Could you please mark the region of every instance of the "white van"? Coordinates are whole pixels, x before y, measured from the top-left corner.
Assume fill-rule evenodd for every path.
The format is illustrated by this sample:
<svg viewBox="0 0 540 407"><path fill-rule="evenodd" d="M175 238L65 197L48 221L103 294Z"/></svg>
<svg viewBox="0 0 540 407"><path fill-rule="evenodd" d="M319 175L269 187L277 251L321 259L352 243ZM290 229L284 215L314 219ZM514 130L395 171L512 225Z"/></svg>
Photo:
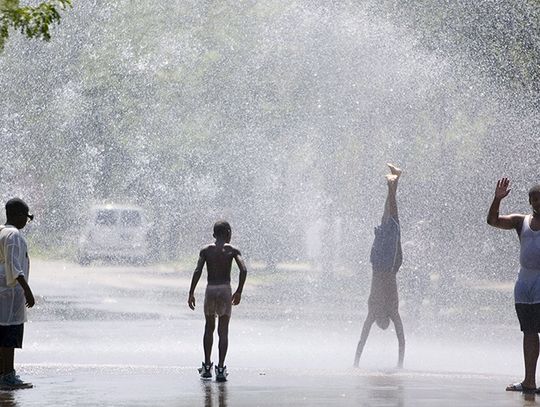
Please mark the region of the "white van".
<svg viewBox="0 0 540 407"><path fill-rule="evenodd" d="M78 247L78 261L82 264L88 264L93 260L99 259L108 260L126 260L132 262L144 262L148 255L148 238L149 226L142 208L133 206L109 204L94 206L90 209L89 216L80 236Z"/></svg>

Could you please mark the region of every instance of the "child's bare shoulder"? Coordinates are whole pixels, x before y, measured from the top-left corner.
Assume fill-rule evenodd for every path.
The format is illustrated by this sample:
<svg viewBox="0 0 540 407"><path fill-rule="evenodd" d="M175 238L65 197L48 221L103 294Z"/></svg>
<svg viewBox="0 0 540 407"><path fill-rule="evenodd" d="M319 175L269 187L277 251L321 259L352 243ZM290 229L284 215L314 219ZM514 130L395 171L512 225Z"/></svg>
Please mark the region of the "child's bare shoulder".
<svg viewBox="0 0 540 407"><path fill-rule="evenodd" d="M214 243L210 243L202 247L200 251L201 255L208 252L213 247L215 247L215 245Z"/></svg>
<svg viewBox="0 0 540 407"><path fill-rule="evenodd" d="M231 244L227 244L226 247L228 247L231 252L235 255L239 255L241 254L239 249L232 245Z"/></svg>

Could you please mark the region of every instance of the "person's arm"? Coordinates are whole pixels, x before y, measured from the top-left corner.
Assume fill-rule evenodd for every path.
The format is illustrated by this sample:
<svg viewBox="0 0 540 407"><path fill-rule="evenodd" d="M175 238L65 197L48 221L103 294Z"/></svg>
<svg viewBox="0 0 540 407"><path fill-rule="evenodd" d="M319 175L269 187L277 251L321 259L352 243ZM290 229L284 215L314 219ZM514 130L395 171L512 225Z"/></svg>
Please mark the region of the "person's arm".
<svg viewBox="0 0 540 407"><path fill-rule="evenodd" d="M369 312L364 323L360 339L358 343L355 355L354 363L354 367L358 367L361 356L369 334L370 330L372 326L375 321L375 318L371 312Z"/></svg>
<svg viewBox="0 0 540 407"><path fill-rule="evenodd" d="M35 304L35 300L32 292L26 280L23 275L20 275L17 279L18 283L20 284L24 291L26 301L26 305L28 308L32 308Z"/></svg>
<svg viewBox="0 0 540 407"><path fill-rule="evenodd" d="M510 182L508 178L503 178L498 180L493 201L489 209L487 219L487 223L491 226L507 230L519 228L525 216L517 214L507 215L500 216L499 211L501 202L510 192L509 184Z"/></svg>
<svg viewBox="0 0 540 407"><path fill-rule="evenodd" d="M237 252L234 257L240 271L238 288L232 297L232 304L237 306L240 302L243 289L246 280L247 274L247 269L244 261L241 256L240 252Z"/></svg>
<svg viewBox="0 0 540 407"><path fill-rule="evenodd" d="M6 239L6 275L8 275L19 283L23 289L26 301L26 305L30 308L34 306L35 300L32 292L25 278L23 266L20 261L21 248L25 244L21 241L21 237L17 234L13 234Z"/></svg>
<svg viewBox="0 0 540 407"><path fill-rule="evenodd" d="M197 284L202 274L202 272L205 262L204 250L205 249L201 250L197 264L193 274L189 293L188 298L188 303L189 307L193 310L195 309L195 301L194 292Z"/></svg>

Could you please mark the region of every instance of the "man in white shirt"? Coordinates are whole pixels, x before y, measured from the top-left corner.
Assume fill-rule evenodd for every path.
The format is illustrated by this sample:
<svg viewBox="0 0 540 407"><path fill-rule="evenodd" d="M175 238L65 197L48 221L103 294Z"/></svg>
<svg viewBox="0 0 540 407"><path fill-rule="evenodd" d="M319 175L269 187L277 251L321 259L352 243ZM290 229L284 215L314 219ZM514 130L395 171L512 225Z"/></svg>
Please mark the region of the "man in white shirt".
<svg viewBox="0 0 540 407"><path fill-rule="evenodd" d="M12 198L5 204L7 223L0 227L0 390L8 390L24 388L31 388L33 384L22 381L16 373L14 367L14 348L22 348L24 322L27 320L25 307L33 307L35 301L31 290L28 284L29 264L26 241L20 232L33 217L29 212L28 205L22 200L18 198Z"/></svg>

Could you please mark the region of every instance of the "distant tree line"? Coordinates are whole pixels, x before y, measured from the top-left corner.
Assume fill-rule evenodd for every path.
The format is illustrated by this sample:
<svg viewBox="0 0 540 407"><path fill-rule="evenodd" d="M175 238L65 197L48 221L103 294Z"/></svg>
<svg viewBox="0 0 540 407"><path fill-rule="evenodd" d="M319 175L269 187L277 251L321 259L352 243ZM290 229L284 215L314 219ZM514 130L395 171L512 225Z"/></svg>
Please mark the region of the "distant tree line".
<svg viewBox="0 0 540 407"><path fill-rule="evenodd" d="M490 178L501 171L525 179L537 154L526 148L537 136L527 125L537 86L538 2L520 3L512 12L510 2L433 1L313 2L282 0L225 2L195 0L178 2L80 1L47 47L12 37L17 46L0 56L1 118L0 135L9 157L17 157L17 166L0 162L0 177L5 197L15 190L38 201L43 224L40 243L54 248L72 244L89 202L124 199L151 208L168 257L190 252L208 237L208 227L217 215L229 218L244 240L241 244L253 258L305 260L306 233L321 240L311 255L351 268L359 267L359 258L367 258L373 223L379 218L383 187L384 160L395 160L407 167L400 196L404 217L404 236L410 240L409 252L419 251L417 266L423 270L450 268L457 272L468 269L472 251L486 250L486 257L498 255L489 244L479 249L467 242L485 241L484 230L474 222L484 217L485 197L491 194Z"/></svg>
<svg viewBox="0 0 540 407"><path fill-rule="evenodd" d="M491 0L481 1L457 0L382 0L373 5L377 12L390 17L395 24L403 26L416 35L422 45L428 49L451 58L466 55L473 64L474 72L482 74L499 84L503 84L510 89L527 94L530 102L540 107L540 0L512 1Z"/></svg>

